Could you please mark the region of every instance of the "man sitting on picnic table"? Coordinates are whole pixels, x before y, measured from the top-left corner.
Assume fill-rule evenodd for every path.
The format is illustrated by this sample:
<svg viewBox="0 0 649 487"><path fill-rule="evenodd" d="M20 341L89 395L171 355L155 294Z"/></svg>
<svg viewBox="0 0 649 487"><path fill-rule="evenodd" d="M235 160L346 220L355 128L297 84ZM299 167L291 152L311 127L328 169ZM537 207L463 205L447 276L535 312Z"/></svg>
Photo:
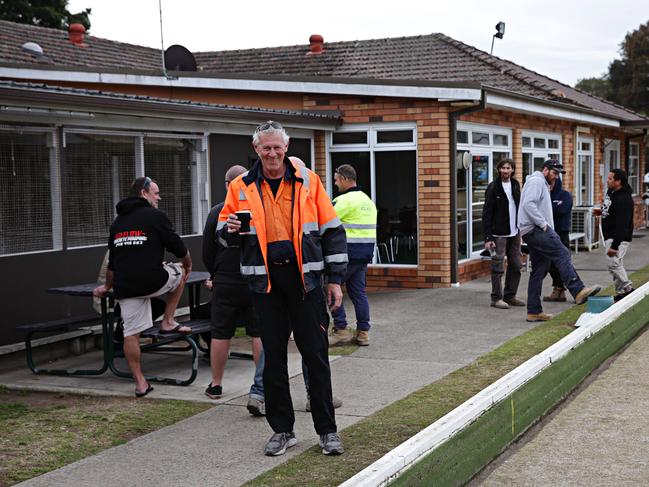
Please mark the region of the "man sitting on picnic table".
<svg viewBox="0 0 649 487"><path fill-rule="evenodd" d="M139 177L132 183L131 196L117 203L117 217L111 225L108 244L109 258L105 284L98 286L92 293L99 298L114 288L114 295L120 306L124 327L124 355L136 382L135 397L143 397L154 389L141 373L139 333L153 326L150 299L168 293L163 319L160 325L160 333L188 333L192 330L175 322L174 315L192 266L190 253L174 229L167 215L157 207L161 199L158 184L149 177ZM165 249L181 259L181 263L167 263L163 261Z"/></svg>

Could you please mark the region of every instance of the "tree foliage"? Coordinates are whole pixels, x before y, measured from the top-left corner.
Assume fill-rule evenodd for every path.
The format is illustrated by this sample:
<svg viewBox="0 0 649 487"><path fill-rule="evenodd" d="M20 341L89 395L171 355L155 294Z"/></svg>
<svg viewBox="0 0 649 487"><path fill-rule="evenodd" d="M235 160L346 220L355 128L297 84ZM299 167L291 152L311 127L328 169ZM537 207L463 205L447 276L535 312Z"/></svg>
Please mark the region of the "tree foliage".
<svg viewBox="0 0 649 487"><path fill-rule="evenodd" d="M13 22L60 29L67 29L68 25L74 23L82 23L88 31L91 24L89 18L92 9L88 8L80 12L73 14L67 10L68 0L0 0L0 19Z"/></svg>
<svg viewBox="0 0 649 487"><path fill-rule="evenodd" d="M639 26L639 28L627 34L620 47L621 58L610 62L608 73L599 78L588 78L580 80L575 87L583 90L645 114L649 114L649 22Z"/></svg>

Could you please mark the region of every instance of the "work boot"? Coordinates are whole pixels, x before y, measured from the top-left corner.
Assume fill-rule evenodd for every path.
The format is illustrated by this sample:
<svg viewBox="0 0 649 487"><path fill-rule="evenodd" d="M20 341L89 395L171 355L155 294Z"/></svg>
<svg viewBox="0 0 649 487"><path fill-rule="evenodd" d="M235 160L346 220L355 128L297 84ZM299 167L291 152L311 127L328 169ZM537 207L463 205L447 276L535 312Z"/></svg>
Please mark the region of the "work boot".
<svg viewBox="0 0 649 487"><path fill-rule="evenodd" d="M601 286L596 285L591 287L585 287L579 292L575 298L575 302L578 306L586 302L588 297L596 295L601 290Z"/></svg>
<svg viewBox="0 0 649 487"><path fill-rule="evenodd" d="M265 415L265 402L253 397L249 397L247 404L247 409L253 416L260 417Z"/></svg>
<svg viewBox="0 0 649 487"><path fill-rule="evenodd" d="M520 307L526 306L526 303L520 300L515 297L507 299L503 301L509 305L509 306Z"/></svg>
<svg viewBox="0 0 649 487"><path fill-rule="evenodd" d="M337 409L342 406L343 402L339 397L333 396L332 401L334 409ZM312 411L311 410L310 397L311 396L307 395L305 406L305 410L308 412Z"/></svg>
<svg viewBox="0 0 649 487"><path fill-rule="evenodd" d="M541 312L536 314L528 313L527 316L526 321L529 322L538 322L547 321L553 318L553 316L554 315Z"/></svg>
<svg viewBox="0 0 649 487"><path fill-rule="evenodd" d="M491 302L491 307L497 308L500 309L509 309L509 306L504 300L500 299L499 300Z"/></svg>
<svg viewBox="0 0 649 487"><path fill-rule="evenodd" d="M557 287L554 287L553 290L550 295L543 297L543 301L546 302L565 302L566 300L566 296L565 289Z"/></svg>
<svg viewBox="0 0 649 487"><path fill-rule="evenodd" d="M329 346L344 345L351 343L352 339L352 336L349 330L346 328L338 329L340 328L334 328L333 332L328 336L329 342Z"/></svg>
<svg viewBox="0 0 649 487"><path fill-rule="evenodd" d="M356 334L355 339L356 344L360 346L368 346L369 344L369 330L357 330Z"/></svg>

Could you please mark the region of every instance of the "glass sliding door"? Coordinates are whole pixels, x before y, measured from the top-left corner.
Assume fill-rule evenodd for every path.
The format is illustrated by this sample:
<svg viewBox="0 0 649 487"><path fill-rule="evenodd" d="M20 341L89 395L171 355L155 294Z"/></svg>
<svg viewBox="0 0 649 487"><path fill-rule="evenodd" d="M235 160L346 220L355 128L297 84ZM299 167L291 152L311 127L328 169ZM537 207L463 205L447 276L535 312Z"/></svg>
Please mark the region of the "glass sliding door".
<svg viewBox="0 0 649 487"><path fill-rule="evenodd" d="M593 175L594 171L593 156L593 138L578 137L578 143L576 173L576 200L578 206L593 206L593 186L594 182Z"/></svg>

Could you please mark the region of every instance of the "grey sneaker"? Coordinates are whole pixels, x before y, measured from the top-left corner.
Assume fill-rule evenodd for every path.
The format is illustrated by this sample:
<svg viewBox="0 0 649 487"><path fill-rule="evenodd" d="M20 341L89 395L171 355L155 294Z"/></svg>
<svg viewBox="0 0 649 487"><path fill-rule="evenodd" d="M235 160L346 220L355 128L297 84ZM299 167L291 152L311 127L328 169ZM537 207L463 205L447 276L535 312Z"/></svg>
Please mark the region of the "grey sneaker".
<svg viewBox="0 0 649 487"><path fill-rule="evenodd" d="M249 397L247 404L247 410L254 416L258 417L265 416L265 402L253 397Z"/></svg>
<svg viewBox="0 0 649 487"><path fill-rule="evenodd" d="M266 444L264 452L265 456L277 456L281 455L285 453L287 448L289 448L297 444L297 440L293 432L287 432L283 433L277 433L273 434Z"/></svg>
<svg viewBox="0 0 649 487"><path fill-rule="evenodd" d="M332 400L334 408L335 409L337 409L341 407L343 403L343 401L339 398L333 395ZM307 396L305 407L306 412L310 412L311 411L310 398L311 397Z"/></svg>
<svg viewBox="0 0 649 487"><path fill-rule="evenodd" d="M322 453L326 455L338 455L343 453L344 451L343 445L339 434L334 432L321 435L320 436L319 444L322 449Z"/></svg>

